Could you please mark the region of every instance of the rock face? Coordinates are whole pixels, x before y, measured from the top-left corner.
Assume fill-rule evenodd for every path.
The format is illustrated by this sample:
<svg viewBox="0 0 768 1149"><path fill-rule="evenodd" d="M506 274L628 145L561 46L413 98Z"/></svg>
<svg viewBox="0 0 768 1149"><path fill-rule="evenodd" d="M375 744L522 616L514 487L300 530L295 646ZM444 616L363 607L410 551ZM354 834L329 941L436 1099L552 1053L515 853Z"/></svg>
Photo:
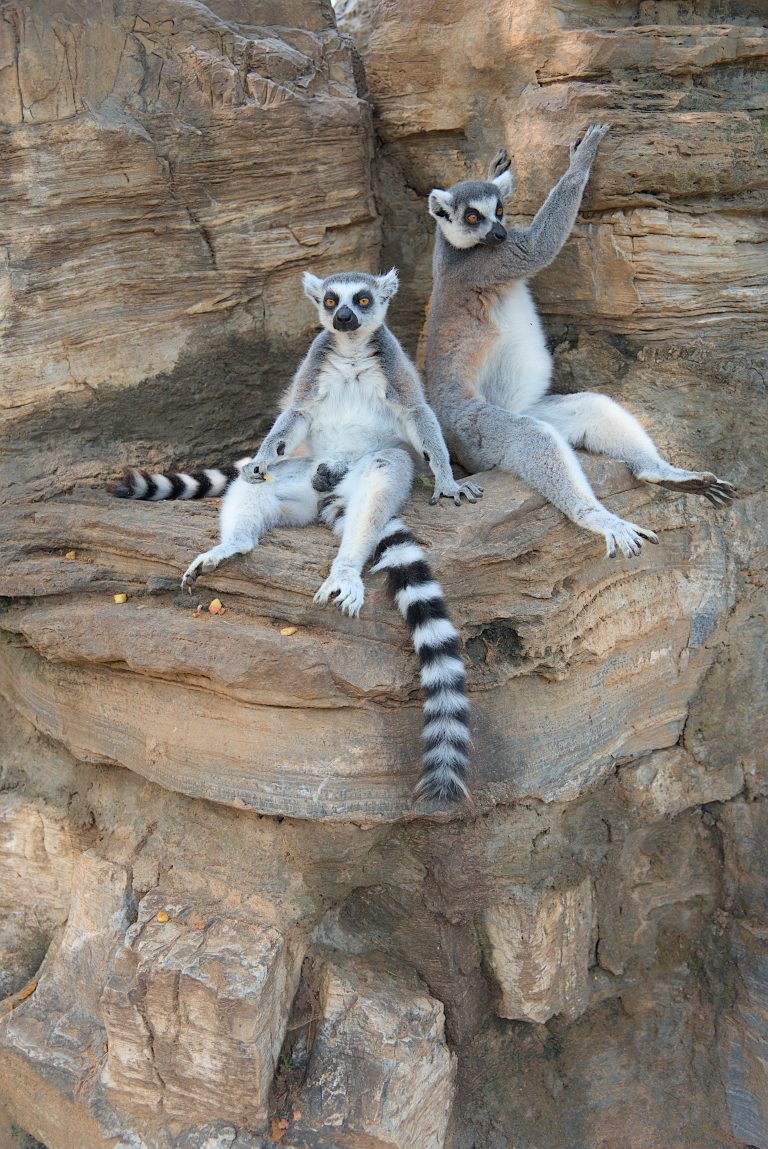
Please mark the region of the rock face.
<svg viewBox="0 0 768 1149"><path fill-rule="evenodd" d="M40 487L88 476L144 460L207 458L251 448L258 439L307 342L311 312L301 305L300 270L362 266L375 269L379 231L370 190L371 112L357 94L354 53L337 32L326 0L299 0L293 4L122 0L106 9L96 0L69 6L46 0L35 5L4 3L0 9L0 191L4 204L0 269L0 332L3 342L2 426L12 451L3 486L39 479Z"/></svg>
<svg viewBox="0 0 768 1149"><path fill-rule="evenodd" d="M0 1130L2 1149L370 1149L768 1149L766 962L767 847L765 341L760 205L765 193L765 38L757 3L495 3L480 9L396 0L344 6L361 31L367 73L323 2L132 3L0 5L0 186L6 198L0 264L6 440L0 570ZM508 475L484 475L485 497L476 507L431 506L419 480L404 515L426 545L462 634L473 710L474 803L450 813L411 803L422 721L415 656L379 575L366 576L366 607L357 621L311 603L335 549L323 528L278 531L182 596L178 576L217 533L215 504L122 504L102 489L124 461L215 462L223 451L251 448L307 340L312 310L300 303L299 270L399 265L403 287L393 323L416 346L428 289L427 190L481 170L502 142L516 157L519 219L529 218L564 165L568 143L591 120L612 122L572 242L534 285L556 348L558 388L604 390L633 409L676 463L710 467L740 484L742 498L727 512L634 482L620 464L588 458L587 473L609 507L659 533L661 545L623 562ZM370 178L371 137L370 90L381 144ZM382 252L373 190L385 222Z"/></svg>

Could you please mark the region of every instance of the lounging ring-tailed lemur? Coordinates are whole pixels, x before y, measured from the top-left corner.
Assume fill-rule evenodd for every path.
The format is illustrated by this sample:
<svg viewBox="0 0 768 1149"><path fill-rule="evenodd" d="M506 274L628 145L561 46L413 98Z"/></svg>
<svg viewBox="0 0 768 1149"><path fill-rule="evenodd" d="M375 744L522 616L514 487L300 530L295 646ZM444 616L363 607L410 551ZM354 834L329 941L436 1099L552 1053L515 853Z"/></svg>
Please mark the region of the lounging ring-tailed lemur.
<svg viewBox="0 0 768 1149"><path fill-rule="evenodd" d="M396 515L408 496L413 480L413 462L404 445L411 444L427 461L435 477L433 504L443 495L460 504L462 494L472 503L483 491L474 481L455 482L437 418L427 405L417 371L384 322L389 301L398 288L396 271L376 277L361 273L343 273L322 280L306 272L303 289L316 306L324 330L315 338L283 402L283 410L253 459L243 467L176 476L129 472L115 495L137 499L190 498L227 489L221 509L221 543L193 560L181 583L190 589L198 574L213 571L224 559L253 550L262 534L275 525L306 525L319 516L340 535L340 549L314 601L325 605L331 598L346 615L358 615L365 599L361 571L372 556L374 571L386 570L391 591L410 630L419 659L425 711L423 772L414 797L454 802L467 794L468 703L457 632L449 619L440 585L436 582L412 533ZM306 443L311 457L281 458Z"/></svg>
<svg viewBox="0 0 768 1149"><path fill-rule="evenodd" d="M644 540L657 543L656 534L610 513L596 498L571 447L581 447L623 461L636 478L677 490L701 493L717 508L734 498L734 487L711 473L684 470L666 462L635 418L608 397L590 392L557 396L548 395L553 363L526 280L554 260L572 229L599 142L609 128L594 124L571 150L570 168L550 192L529 228L505 227L503 199L512 189L509 157L502 149L493 160L486 180L461 182L448 190L432 190L428 209L437 222L427 346L427 397L438 416L452 454L471 473L498 467L516 474L580 526L605 536L608 554L637 555Z"/></svg>

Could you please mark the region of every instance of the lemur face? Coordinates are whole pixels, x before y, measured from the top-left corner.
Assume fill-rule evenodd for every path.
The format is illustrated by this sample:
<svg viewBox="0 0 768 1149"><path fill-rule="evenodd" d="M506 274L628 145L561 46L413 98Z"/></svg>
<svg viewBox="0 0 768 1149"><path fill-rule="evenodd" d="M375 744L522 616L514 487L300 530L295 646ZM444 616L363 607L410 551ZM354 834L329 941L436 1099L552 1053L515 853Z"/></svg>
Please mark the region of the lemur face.
<svg viewBox="0 0 768 1149"><path fill-rule="evenodd" d="M495 246L506 240L507 231L503 225L504 215L503 197L512 190L511 176L508 171L491 181L464 181L447 190L436 189L431 192L429 198L429 212L436 220L445 239L455 248L468 249L478 245Z"/></svg>
<svg viewBox="0 0 768 1149"><path fill-rule="evenodd" d="M372 276L366 273L346 272L320 279L307 271L303 277L304 292L316 305L322 326L333 332L351 333L359 330L374 331L384 323L389 302L398 289L397 272L393 269L384 275Z"/></svg>

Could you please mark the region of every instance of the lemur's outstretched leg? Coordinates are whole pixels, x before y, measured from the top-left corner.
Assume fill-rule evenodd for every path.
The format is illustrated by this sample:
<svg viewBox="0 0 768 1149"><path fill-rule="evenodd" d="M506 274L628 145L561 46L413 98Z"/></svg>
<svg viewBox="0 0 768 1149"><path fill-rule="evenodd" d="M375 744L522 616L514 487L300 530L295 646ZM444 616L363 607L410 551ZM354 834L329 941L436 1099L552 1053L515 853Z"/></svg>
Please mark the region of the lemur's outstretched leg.
<svg viewBox="0 0 768 1149"><path fill-rule="evenodd" d="M352 466L335 487L334 497L323 512L323 517L342 538L329 575L315 595L315 603L325 604L332 596L337 607L348 615L357 616L364 602L364 590L361 574L364 565L374 552L390 519L395 516L407 498L413 480L413 464L408 453L395 447L366 455Z"/></svg>
<svg viewBox="0 0 768 1149"><path fill-rule="evenodd" d="M709 472L695 472L676 467L664 460L649 436L633 416L609 397L595 393L586 392L559 396L546 396L525 412L550 424L571 444L624 462L635 477L646 482L658 484L677 490L700 493L715 506L727 505L734 497L735 491L732 485Z"/></svg>
<svg viewBox="0 0 768 1149"><path fill-rule="evenodd" d="M277 462L270 468L269 479L252 482L240 477L229 487L221 507L220 522L221 543L199 555L189 566L182 579L182 587L190 591L198 575L212 572L222 561L236 554L244 554L252 550L266 531L277 525L305 525L317 518L319 497L312 485L313 461L305 457Z"/></svg>
<svg viewBox="0 0 768 1149"><path fill-rule="evenodd" d="M456 420L457 437L461 443L460 459L469 470L497 467L513 473L551 502L577 525L605 537L608 556L614 557L618 548L626 557L638 554L644 541L659 542L654 532L622 519L603 506L596 497L571 447L555 427L529 415L516 415L502 408L477 400L464 402Z"/></svg>

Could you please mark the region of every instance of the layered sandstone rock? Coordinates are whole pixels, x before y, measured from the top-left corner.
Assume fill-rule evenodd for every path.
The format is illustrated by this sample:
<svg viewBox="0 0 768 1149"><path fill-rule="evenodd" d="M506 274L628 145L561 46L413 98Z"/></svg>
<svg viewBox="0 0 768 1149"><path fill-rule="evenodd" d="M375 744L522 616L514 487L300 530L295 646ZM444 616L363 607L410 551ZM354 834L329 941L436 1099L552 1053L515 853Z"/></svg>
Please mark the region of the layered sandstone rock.
<svg viewBox="0 0 768 1149"><path fill-rule="evenodd" d="M467 6L380 2L362 39L381 140L375 187L387 226L381 254L368 167L372 139L360 65L323 2L131 4L0 6L3 225L0 268L9 495L0 547L0 1142L3 1149L246 1149L648 1149L766 1149L766 766L765 489L760 198L764 187L764 33L752 0ZM366 576L367 602L357 621L311 603L335 550L323 528L274 531L251 556L234 559L183 596L179 573L217 535L215 504L120 504L102 489L125 460L208 461L223 449L250 446L304 346L312 316L299 302L299 270L398 263L404 288L394 325L416 344L428 287L427 190L482 168L503 141L516 158L519 219L530 218L586 122L611 120L574 240L535 285L557 350L558 387L607 391L634 409L675 462L709 467L740 483L742 498L728 511L635 483L621 465L592 459L586 468L607 505L660 533L661 545L623 562L508 475L488 474L478 507L431 506L419 481L404 515L426 544L462 633L473 709L474 803L451 813L411 804L422 718L415 656L380 575ZM371 5L346 5L362 23Z"/></svg>
<svg viewBox="0 0 768 1149"><path fill-rule="evenodd" d="M331 7L322 0L304 0L291 4L148 2L122 0L107 11L99 2L65 6L49 0L42 4L4 3L0 9L0 194L4 202L0 267L0 331L3 342L2 428L12 452L2 485L38 481L40 490L145 459L212 459L257 442L304 349L313 319L300 291L300 271L359 266L375 269L379 233L370 190L370 108L358 97L354 53L335 29Z"/></svg>

